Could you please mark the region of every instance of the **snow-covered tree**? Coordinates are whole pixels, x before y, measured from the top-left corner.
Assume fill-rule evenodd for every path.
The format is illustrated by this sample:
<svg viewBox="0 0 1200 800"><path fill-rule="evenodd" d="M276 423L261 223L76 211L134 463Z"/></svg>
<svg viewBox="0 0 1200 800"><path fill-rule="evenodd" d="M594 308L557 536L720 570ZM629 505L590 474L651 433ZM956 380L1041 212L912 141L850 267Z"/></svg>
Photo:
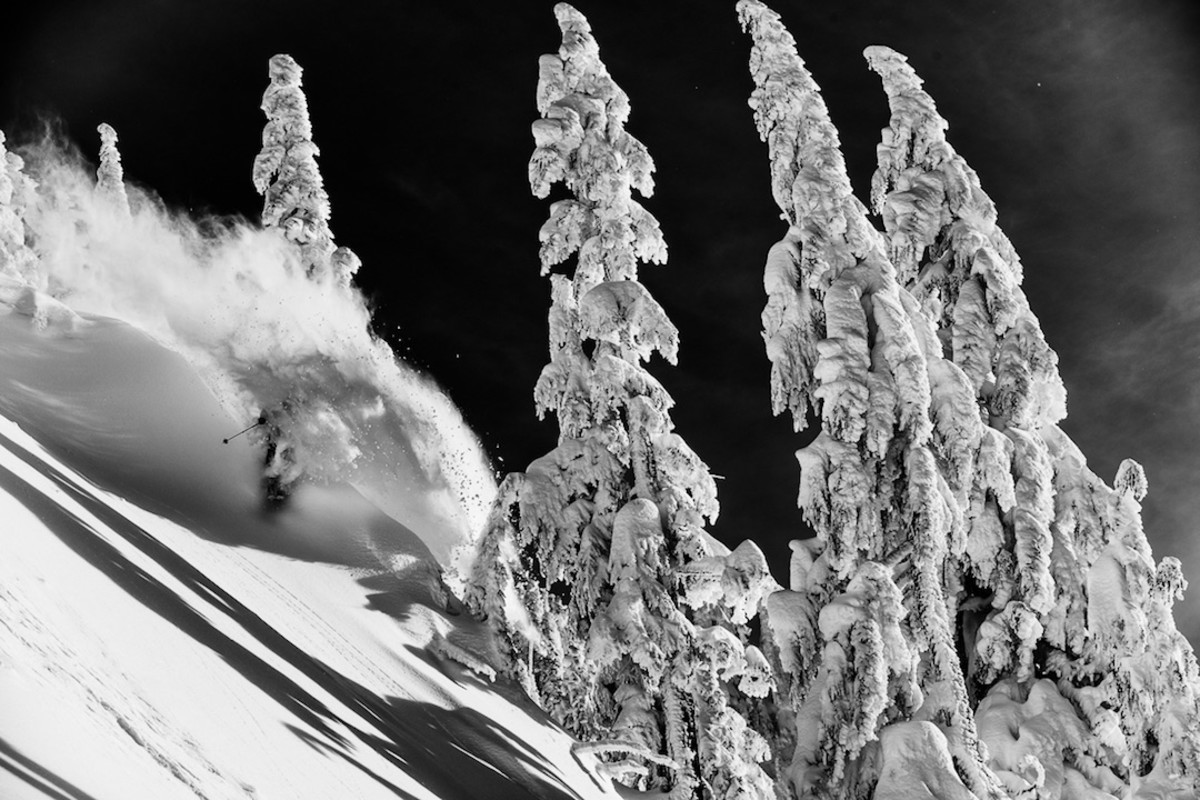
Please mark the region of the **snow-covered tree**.
<svg viewBox="0 0 1200 800"><path fill-rule="evenodd" d="M947 785L959 782L981 799L1003 795L979 742L957 646L952 601L953 566L965 543L964 510L982 430L967 374L944 356L933 324L901 281L882 237L851 190L837 134L818 89L777 15L757 0L741 0L738 14L753 40L751 71L756 87L751 100L760 134L769 147L772 191L790 230L768 255L765 282L769 300L763 318L776 412L789 410L800 429L810 413L820 414L821 434L797 454L801 468L800 505L817 536L812 546L795 546L792 590L770 597L768 626L786 681L797 745L785 774L797 796L858 797L873 793L892 754L881 743L881 733L894 723L925 719L941 726L947 751L936 763L955 766ZM888 736L888 742L907 742L927 732L916 726Z"/></svg>
<svg viewBox="0 0 1200 800"><path fill-rule="evenodd" d="M320 150L313 141L306 96L301 88L302 69L289 55L279 54L269 61L270 83L263 96L262 108L268 120L263 133L263 147L254 163L253 182L259 193L264 195L263 226L280 229L300 250L300 259L307 276L319 282L331 279L338 285L347 286L361 262L349 249L335 246L329 225L330 213L329 201L316 160Z"/></svg>
<svg viewBox="0 0 1200 800"><path fill-rule="evenodd" d="M632 785L668 789L672 797L771 798L772 782L759 765L768 748L738 710L743 699L768 692L772 678L759 651L746 645L749 623L771 582L761 551L747 543L731 553L702 529L718 513L714 481L703 463L672 428L670 396L642 365L655 351L674 363L678 331L636 276L639 261L665 262L666 249L657 221L633 196L651 194L653 163L644 146L625 130L630 102L603 65L588 22L577 10L562 2L554 8L563 36L559 52L541 58L529 184L539 198L561 181L573 196L554 203L540 234L543 275L574 256L573 273L551 275L550 360L534 389L539 414L553 413L559 422L559 445L516 478L510 477L481 543L467 603L496 629L504 671L526 684L534 698L569 730L609 755L604 770Z"/></svg>
<svg viewBox="0 0 1200 800"><path fill-rule="evenodd" d="M253 163L253 183L264 199L262 218L263 227L276 229L295 247L305 276L317 284L346 290L362 262L350 248L336 246L329 225L330 213L329 200L316 159L320 152L313 140L307 100L301 86L302 69L289 55L279 54L269 60L270 83L263 96L261 107L267 118L262 137L263 147ZM265 450L263 484L265 497L271 505L284 502L313 461L306 457L315 453L337 453L333 460L353 461L358 449L346 441L331 449L324 446L329 439L344 435L319 396L299 390L263 409L264 423L251 434Z"/></svg>
<svg viewBox="0 0 1200 800"><path fill-rule="evenodd" d="M903 57L881 46L865 51L869 64L882 78L893 114L880 146L871 198L885 231L874 229L850 189L835 131L819 94L776 15L756 0L741 0L741 18L754 38L752 107L771 156L772 190L791 228L767 257L765 331L776 411L791 410L799 429L811 414L821 418L820 435L800 452L802 508L817 536L794 544L791 590L772 594L765 629L795 732L793 753L776 755L798 796L946 798L1195 797L1200 734L1197 661L1171 619L1171 604L1183 589L1177 561L1153 562L1136 505L1146 492L1145 476L1134 462L1124 463L1111 489L1087 469L1083 456L1055 425L1066 413L1058 364L1020 287L1022 267L974 173L945 141L947 126Z"/></svg>
<svg viewBox="0 0 1200 800"><path fill-rule="evenodd" d="M996 766L1010 792L1056 798L1057 783L1135 796L1196 796L1200 733L1195 655L1175 627L1169 607L1183 587L1176 560L1155 564L1141 526L1138 503L1147 491L1145 476L1137 462L1124 461L1111 489L1086 468L1084 457L1055 424L1067 413L1056 360L1020 287L1023 272L1013 248L996 223L996 210L973 172L944 138L948 127L905 58L885 47L868 48L867 62L881 76L893 113L879 150L880 166L873 183L873 202L884 219L893 259L933 320L954 362L972 377L976 403L988 428L966 516L970 535L961 577L961 607L971 607L972 677L979 689L1008 702L1032 703L1037 680L1051 679L1062 696L1070 698L1085 724L1061 733L1054 747L1021 757L1038 768L1013 771L998 755L1009 743L988 737Z"/></svg>
<svg viewBox="0 0 1200 800"><path fill-rule="evenodd" d="M97 172L97 190L100 194L109 198L120 211L129 214L129 202L124 183L122 162L117 145L118 138L115 129L107 123L101 123L97 129L101 139L99 158L100 162Z"/></svg>
<svg viewBox="0 0 1200 800"><path fill-rule="evenodd" d="M35 184L24 172L24 162L22 158L5 147L5 135L0 131L0 273L14 277L32 285L38 283L37 257L27 241L26 212L35 199Z"/></svg>

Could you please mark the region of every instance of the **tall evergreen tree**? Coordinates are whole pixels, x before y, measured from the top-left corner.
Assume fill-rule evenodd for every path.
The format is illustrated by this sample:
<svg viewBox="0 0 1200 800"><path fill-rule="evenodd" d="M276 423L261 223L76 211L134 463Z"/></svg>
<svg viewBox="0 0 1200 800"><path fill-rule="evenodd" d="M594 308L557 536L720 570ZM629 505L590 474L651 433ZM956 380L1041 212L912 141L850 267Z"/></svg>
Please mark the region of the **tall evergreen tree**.
<svg viewBox="0 0 1200 800"><path fill-rule="evenodd" d="M103 195L109 198L125 214L129 214L129 204L124 182L121 158L117 145L118 138L115 129L107 123L101 123L97 129L101 139L99 158L100 162L97 173L97 190Z"/></svg>
<svg viewBox="0 0 1200 800"><path fill-rule="evenodd" d="M263 148L254 162L253 179L255 187L264 197L263 226L277 228L300 248L301 260L307 276L318 282L329 280L346 287L361 263L351 250L335 246L329 225L330 213L329 201L316 160L320 150L313 141L306 96L301 88L302 69L289 55L279 54L269 61L270 83L263 96L262 108L268 120L263 133Z"/></svg>
<svg viewBox="0 0 1200 800"><path fill-rule="evenodd" d="M764 320L777 411L789 409L801 428L810 413L820 416L822 430L813 444L801 450L801 503L817 539L793 544L792 588L769 597L768 635L795 722L795 748L786 771L798 796L899 798L921 788L934 798L1194 798L1200 738L1197 660L1171 619L1171 604L1184 587L1177 560L1154 562L1141 527L1138 503L1147 489L1141 468L1127 460L1110 488L1088 470L1083 456L1055 424L1065 415L1065 394L1053 354L1021 289L1022 267L974 173L945 141L947 126L903 57L882 46L867 49L868 63L882 77L893 115L880 145L871 201L884 222L883 234L869 224L846 179L837 138L818 93L777 16L755 0L742 0L738 8L755 41L750 67L757 87L751 102L771 156L773 192L792 228L768 255Z"/></svg>
<svg viewBox="0 0 1200 800"><path fill-rule="evenodd" d="M319 285L348 289L361 261L349 248L335 246L329 224L330 214L329 201L316 160L320 152L313 141L307 99L301 87L302 68L289 56L282 53L269 59L270 84L264 93L261 107L267 118L262 137L263 147L254 162L252 178L256 189L264 196L263 227L276 229L296 247L305 277ZM324 403L311 394L295 388L289 396L280 398L261 411L260 422L250 436L264 446L263 493L269 508L285 502L307 469L302 433L322 429L318 408Z"/></svg>
<svg viewBox="0 0 1200 800"><path fill-rule="evenodd" d="M706 467L672 427L669 395L642 365L655 351L674 363L678 332L637 277L638 261L664 262L667 254L658 223L632 193L651 194L653 163L645 147L625 130L630 101L605 69L586 18L564 2L554 8L563 36L559 52L540 59L537 103L541 118L532 125L536 148L528 168L533 194L546 198L553 184L563 182L574 197L555 202L540 234L543 275L574 256L573 274L551 274L550 359L534 391L540 415L552 411L559 421L559 445L517 477L509 476L482 542L467 602L497 630L505 670L574 734L627 758L608 762L608 770L632 785L668 789L674 798L770 798L772 783L759 766L767 747L736 709L742 694L760 695L770 683L756 648L746 646L747 626L770 582L761 551L747 542L732 553L709 536L702 526L717 515L715 485Z"/></svg>
<svg viewBox="0 0 1200 800"><path fill-rule="evenodd" d="M756 87L751 99L760 134L769 147L773 194L791 228L768 256L765 283L769 300L763 316L776 410L790 410L799 429L811 411L820 415L821 434L797 454L801 469L800 506L817 535L814 543L796 543L791 590L770 597L768 628L778 651L796 729L796 746L786 773L797 797L865 797L875 792L881 775L894 771L894 749L880 748L880 731L894 727L893 739L947 754L934 762L957 767L941 779L986 799L1004 796L978 740L948 601L947 574L965 543L962 509L973 453L983 435L965 374L942 356L939 340L913 296L900 284L880 233L868 221L865 208L852 194L837 136L819 91L777 14L756 0L740 0L738 14L752 38L751 72Z"/></svg>
<svg viewBox="0 0 1200 800"><path fill-rule="evenodd" d="M897 263L906 263L909 283L937 324L943 343L970 376L988 432L1001 431L1007 441L983 450L967 513L970 539L961 568L963 632L976 691L985 696L978 711L981 726L988 724L995 767L1014 795L1040 783L1039 796L1051 797L1057 786L1115 795L1193 797L1199 792L1200 714L1197 665L1190 647L1175 627L1170 606L1185 586L1175 558L1155 564L1140 523L1140 501L1148 490L1141 466L1126 460L1110 488L1087 468L1083 455L1056 424L1066 413L1064 392L1051 351L1020 287L1022 272L1017 256L996 223L996 210L975 175L944 138L948 127L903 55L875 46L865 52L870 65L881 77L893 111L873 185L873 204L881 211ZM1006 738L1014 708L1027 717L1038 704L1057 709L1067 730L1053 743L1023 751Z"/></svg>

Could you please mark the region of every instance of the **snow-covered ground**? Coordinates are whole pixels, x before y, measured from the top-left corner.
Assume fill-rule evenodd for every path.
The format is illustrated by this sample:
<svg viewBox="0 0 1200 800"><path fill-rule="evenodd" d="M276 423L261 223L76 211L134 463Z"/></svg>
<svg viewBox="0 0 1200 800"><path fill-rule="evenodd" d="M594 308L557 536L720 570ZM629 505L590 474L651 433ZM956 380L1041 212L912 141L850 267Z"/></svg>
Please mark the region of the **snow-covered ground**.
<svg viewBox="0 0 1200 800"><path fill-rule="evenodd" d="M0 798L124 799L137 798L595 798L616 796L570 749L571 742L511 685L491 681L484 661L462 666L488 654L482 629L442 592L430 550L445 543L425 541L351 486L304 484L282 510L263 508L258 489L259 453L243 438L221 443L242 425L228 416L187 361L136 329L112 318L78 318L60 307L43 329L9 303L0 304Z"/></svg>

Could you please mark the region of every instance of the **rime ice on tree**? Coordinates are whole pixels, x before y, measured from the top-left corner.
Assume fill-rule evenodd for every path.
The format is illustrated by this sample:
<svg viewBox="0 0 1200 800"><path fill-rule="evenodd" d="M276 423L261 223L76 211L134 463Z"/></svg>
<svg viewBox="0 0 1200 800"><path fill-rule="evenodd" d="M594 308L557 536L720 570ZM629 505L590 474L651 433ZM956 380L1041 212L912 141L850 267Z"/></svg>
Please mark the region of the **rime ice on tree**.
<svg viewBox="0 0 1200 800"><path fill-rule="evenodd" d="M817 441L800 451L802 507L818 538L793 544L792 590L770 596L768 630L795 722L795 752L778 757L799 796L938 797L1134 798L1195 797L1200 733L1196 659L1171 619L1171 604L1183 587L1178 561L1154 563L1141 528L1138 502L1147 490L1140 466L1124 463L1111 490L1088 470L1081 454L1055 424L1065 415L1065 396L1053 354L1021 289L1022 268L977 177L944 139L947 126L902 56L879 46L865 52L888 95L893 116L880 144L871 200L884 221L883 235L870 225L848 185L837 139L818 92L776 15L754 0L742 0L738 10L754 38L752 107L771 156L773 192L792 228L768 256L764 324L776 410L791 410L800 428L810 410L822 419Z"/></svg>
<svg viewBox="0 0 1200 800"><path fill-rule="evenodd" d="M120 154L117 145L118 138L115 129L106 123L102 123L96 128L102 140L99 155L100 162L97 172L97 192L110 198L117 208L125 214L129 214L129 203L123 179L123 171Z"/></svg>
<svg viewBox="0 0 1200 800"><path fill-rule="evenodd" d="M970 374L989 434L1001 431L1012 445L982 447L967 517L971 535L962 570L960 607L973 609L963 639L971 643L972 679L981 691L992 686L977 712L981 727L1013 711L1062 717L1074 707L1076 719L1056 722L1065 728L1058 742L1024 753L1004 732L990 723L988 740L995 768L1013 794L1042 781L1041 795L1051 797L1056 787L1142 796L1196 796L1200 757L1200 717L1197 713L1197 668L1191 648L1175 628L1170 606L1184 587L1175 558L1155 564L1142 530L1138 503L1146 493L1145 475L1137 463L1126 459L1110 488L1088 470L1082 454L1055 424L1067 413L1056 360L1020 287L1022 269L975 174L945 140L946 124L904 57L876 46L865 53L872 68L881 75L893 114L879 149L880 165L873 186L873 200L882 213L897 263L908 263L909 284L932 318L955 361Z"/></svg>
<svg viewBox="0 0 1200 800"><path fill-rule="evenodd" d="M25 215L35 198L35 184L23 171L25 162L15 153L9 152L5 147L5 135L0 131L0 273L9 275L36 287L39 283L36 255L27 243Z"/></svg>
<svg viewBox="0 0 1200 800"><path fill-rule="evenodd" d="M761 552L748 543L731 553L704 532L703 524L717 515L715 485L704 464L672 429L669 395L641 364L656 351L674 363L678 332L637 277L638 261L664 262L667 253L657 221L632 195L651 193L653 163L644 146L625 131L629 101L607 72L585 17L567 4L554 7L564 37L558 53L541 58L530 182L534 195L546 197L554 183L564 183L573 197L555 202L540 233L542 274L575 256L573 275L551 274L550 359L534 390L539 413L554 412L560 428L559 446L505 483L484 537L467 601L498 633L505 668L559 721L608 757L603 769L632 785L669 789L672 797L771 798L771 781L756 763L766 757L766 744L736 709L740 697L763 694L771 680L764 658L745 642L748 622L770 582Z"/></svg>
<svg viewBox="0 0 1200 800"><path fill-rule="evenodd" d="M796 742L781 790L823 797L859 796L874 790L887 770L889 752L880 748L880 732L903 720L931 720L940 727L910 729L958 769L942 778L983 798L1002 797L999 781L985 763L959 659L945 576L964 546L963 512L976 448L982 435L967 375L943 356L935 330L898 277L882 238L851 191L837 135L817 88L776 14L755 0L742 0L737 9L753 40L751 71L756 86L751 101L761 136L769 145L773 194L791 228L768 257L765 283L769 299L763 317L776 411L789 410L801 428L810 409L821 416L821 435L797 454L801 467L800 505L818 537L813 546L797 545L791 590L770 597L768 626L784 670L790 711L795 716Z"/></svg>
<svg viewBox="0 0 1200 800"><path fill-rule="evenodd" d="M330 212L329 201L316 160L319 150L313 141L306 96L301 88L302 69L289 55L273 56L269 64L270 84L263 95L262 108L268 120L263 132L263 148L255 161L253 175L254 187L264 196L263 225L280 229L288 239L299 247L302 263L307 276L319 283L331 279L339 286L348 286L361 261L347 248L335 246L329 226Z"/></svg>

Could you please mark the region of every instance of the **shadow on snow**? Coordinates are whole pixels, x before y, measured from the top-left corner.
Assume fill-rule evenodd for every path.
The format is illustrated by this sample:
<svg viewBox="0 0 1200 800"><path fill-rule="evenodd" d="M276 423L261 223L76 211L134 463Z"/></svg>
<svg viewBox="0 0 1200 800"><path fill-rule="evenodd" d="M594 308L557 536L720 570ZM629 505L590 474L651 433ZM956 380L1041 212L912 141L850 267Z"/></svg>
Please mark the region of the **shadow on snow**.
<svg viewBox="0 0 1200 800"><path fill-rule="evenodd" d="M0 444L52 481L101 522L245 630L251 636L370 724L365 727L342 717L286 675L214 626L205 616L161 581L141 569L83 520L9 470L0 466L0 487L20 502L68 547L107 576L134 599L225 660L235 670L308 727L288 727L318 752L347 761L402 798L413 796L355 760L354 747L364 745L437 794L446 798L474 796L560 800L580 797L566 785L557 768L512 731L470 708L444 708L434 704L378 695L307 654L207 576L139 526L88 493L66 475L0 436ZM0 765L27 781L39 780L38 788L51 797L82 800L90 798L35 765L25 763L19 754L0 749ZM386 613L399 613L400 608L385 608Z"/></svg>

